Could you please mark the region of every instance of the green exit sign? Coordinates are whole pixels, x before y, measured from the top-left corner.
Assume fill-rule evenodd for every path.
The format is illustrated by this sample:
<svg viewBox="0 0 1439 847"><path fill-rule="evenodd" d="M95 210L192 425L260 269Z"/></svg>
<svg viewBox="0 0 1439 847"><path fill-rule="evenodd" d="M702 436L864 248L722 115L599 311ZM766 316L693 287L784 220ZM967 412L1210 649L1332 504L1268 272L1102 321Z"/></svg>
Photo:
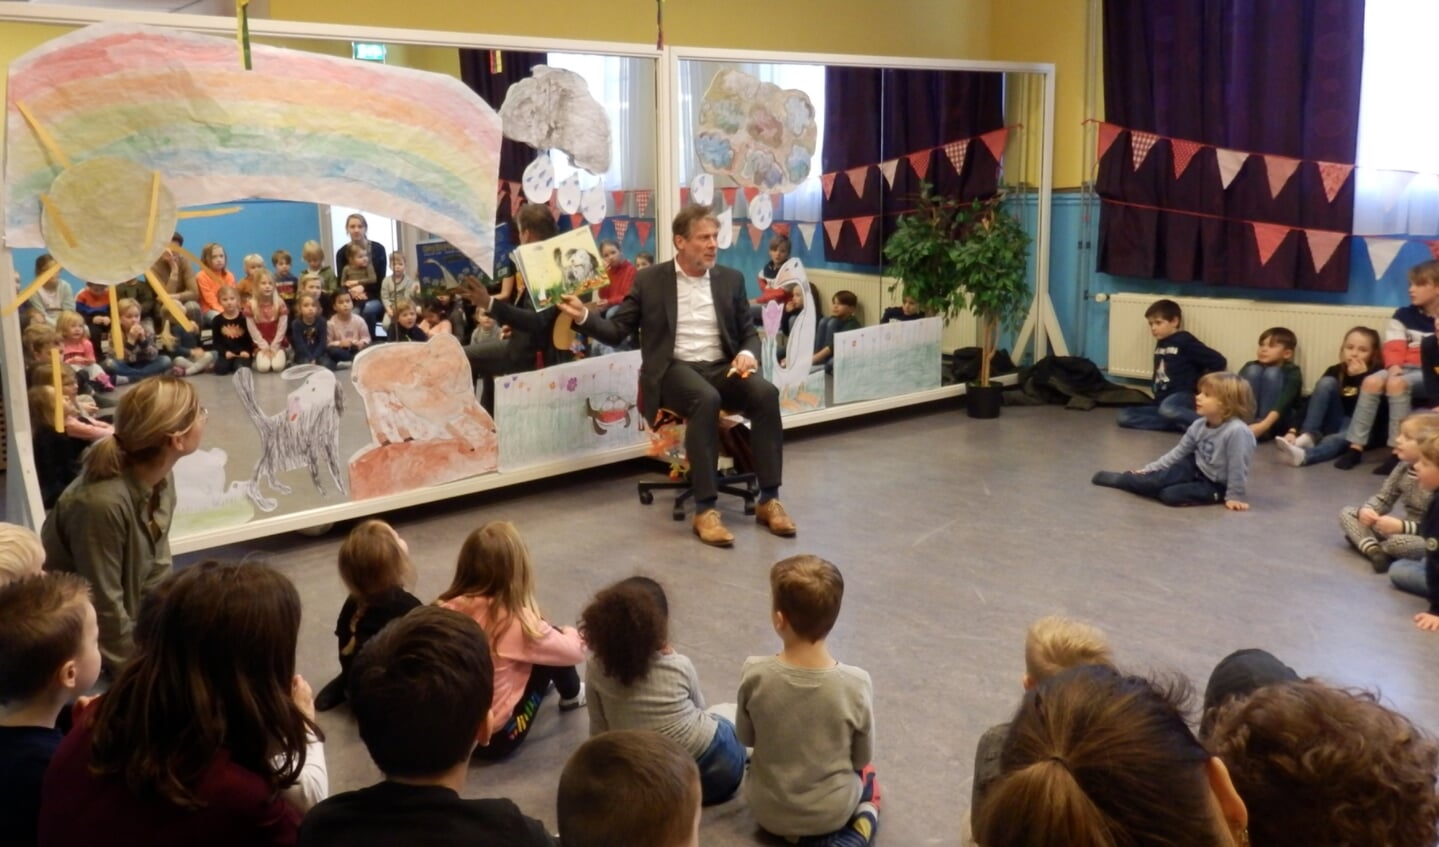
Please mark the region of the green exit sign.
<svg viewBox="0 0 1439 847"><path fill-rule="evenodd" d="M385 63L387 50L386 45L381 43L352 42L353 59Z"/></svg>

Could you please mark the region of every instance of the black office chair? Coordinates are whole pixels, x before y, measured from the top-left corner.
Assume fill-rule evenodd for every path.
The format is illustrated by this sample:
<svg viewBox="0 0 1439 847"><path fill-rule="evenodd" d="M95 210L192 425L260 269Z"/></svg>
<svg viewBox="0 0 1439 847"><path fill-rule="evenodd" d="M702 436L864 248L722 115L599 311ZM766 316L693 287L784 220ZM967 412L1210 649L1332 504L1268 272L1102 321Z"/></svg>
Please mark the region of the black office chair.
<svg viewBox="0 0 1439 847"><path fill-rule="evenodd" d="M641 481L636 485L641 504L653 504L655 490L678 490L673 502L672 516L675 521L683 521L686 517L685 505L694 495L688 475L693 472L683 449L685 419L668 409L661 409L650 431L650 456L670 462L670 480L662 482ZM741 449L735 430L737 423L721 412L720 458L716 470L717 492L744 499L744 515L754 515L759 491L756 473L738 470L733 453L748 452L747 440Z"/></svg>

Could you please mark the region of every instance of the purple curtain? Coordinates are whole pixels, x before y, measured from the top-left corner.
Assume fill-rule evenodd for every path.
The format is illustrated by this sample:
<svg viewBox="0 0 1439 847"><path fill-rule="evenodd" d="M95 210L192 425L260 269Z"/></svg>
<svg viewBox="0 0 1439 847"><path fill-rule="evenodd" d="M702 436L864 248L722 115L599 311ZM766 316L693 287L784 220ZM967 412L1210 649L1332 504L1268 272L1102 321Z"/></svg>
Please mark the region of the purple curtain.
<svg viewBox="0 0 1439 847"><path fill-rule="evenodd" d="M891 231L898 215L910 209L922 183L903 156L1003 128L1003 73L907 70L831 67L826 70L825 140L821 154L823 174L837 173L831 195L822 202L822 217L826 221L876 215L872 232L862 246L854 226L845 224L834 247L825 239L826 260L880 266L883 238ZM983 143L975 139L969 145L962 172L957 172L942 150L933 150L925 178L941 192L967 199L990 196L997 190L998 164ZM901 157L892 190L877 168L868 169L861 197L843 171Z"/></svg>
<svg viewBox="0 0 1439 847"><path fill-rule="evenodd" d="M491 73L491 50L459 49L461 80L498 112L511 85L530 77L534 67L546 63L547 54L515 51L501 51L501 72ZM518 183L522 178L524 170L535 158L537 151L529 145L504 137L501 146L499 180ZM501 202L498 207L497 223L509 223L512 219L510 204Z"/></svg>
<svg viewBox="0 0 1439 847"><path fill-rule="evenodd" d="M1324 191L1317 162L1355 163L1363 46L1363 0L1105 0L1103 14L1105 121L1125 129L1100 160L1097 189L1102 199L1097 269L1117 275L1276 289L1347 290L1349 269L1347 242L1339 247L1322 272L1315 273L1305 234L1291 230L1267 264L1261 263L1252 222L1351 233L1354 179L1348 179L1331 203ZM1250 155L1227 190L1222 186L1215 147L1302 160L1288 184L1272 197L1265 161ZM1172 138L1207 144L1176 179ZM1133 167L1134 130L1160 136L1138 169Z"/></svg>

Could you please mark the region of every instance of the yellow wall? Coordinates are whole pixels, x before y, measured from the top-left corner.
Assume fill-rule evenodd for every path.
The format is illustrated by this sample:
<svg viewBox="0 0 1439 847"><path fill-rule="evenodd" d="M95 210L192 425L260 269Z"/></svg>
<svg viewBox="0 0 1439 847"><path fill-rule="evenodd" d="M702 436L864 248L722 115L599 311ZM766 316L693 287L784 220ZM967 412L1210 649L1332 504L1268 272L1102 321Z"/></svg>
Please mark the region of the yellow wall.
<svg viewBox="0 0 1439 847"><path fill-rule="evenodd" d="M8 68L11 62L22 55L50 40L70 32L73 28L64 26L8 22L0 25L0 68ZM0 74L0 102L5 102L5 97L8 74ZM3 150L5 127L5 121L0 120L0 150Z"/></svg>
<svg viewBox="0 0 1439 847"><path fill-rule="evenodd" d="M1087 161L1093 155L1084 146L1084 121L1085 83L1087 0L995 0L991 21L989 58L996 60L1049 62L1056 65L1056 95L1054 137L1054 185L1056 189L1077 187L1081 184Z"/></svg>

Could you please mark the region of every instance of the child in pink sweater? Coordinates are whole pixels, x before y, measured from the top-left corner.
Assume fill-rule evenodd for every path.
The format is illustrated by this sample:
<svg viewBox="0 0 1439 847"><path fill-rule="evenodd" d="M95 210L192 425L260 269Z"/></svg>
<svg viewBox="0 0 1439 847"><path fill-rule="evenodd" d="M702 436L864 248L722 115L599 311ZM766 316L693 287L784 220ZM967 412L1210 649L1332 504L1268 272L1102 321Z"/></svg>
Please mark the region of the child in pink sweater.
<svg viewBox="0 0 1439 847"><path fill-rule="evenodd" d="M74 311L66 311L61 313L56 323L56 331L59 337L62 362L85 372L94 383L106 391L113 390L113 383L98 362L84 317Z"/></svg>
<svg viewBox="0 0 1439 847"><path fill-rule="evenodd" d="M489 638L494 667L494 694L490 715L491 734L488 745L478 746L474 756L494 760L510 755L521 744L533 724L538 709L552 684L560 692L560 711L571 711L586 706L584 687L574 666L584 660L585 644L575 627L553 627L542 618L534 597L532 569L527 548L513 524L501 521L487 523L470 534L460 551L454 581L437 602L442 606L470 616L480 624Z"/></svg>

